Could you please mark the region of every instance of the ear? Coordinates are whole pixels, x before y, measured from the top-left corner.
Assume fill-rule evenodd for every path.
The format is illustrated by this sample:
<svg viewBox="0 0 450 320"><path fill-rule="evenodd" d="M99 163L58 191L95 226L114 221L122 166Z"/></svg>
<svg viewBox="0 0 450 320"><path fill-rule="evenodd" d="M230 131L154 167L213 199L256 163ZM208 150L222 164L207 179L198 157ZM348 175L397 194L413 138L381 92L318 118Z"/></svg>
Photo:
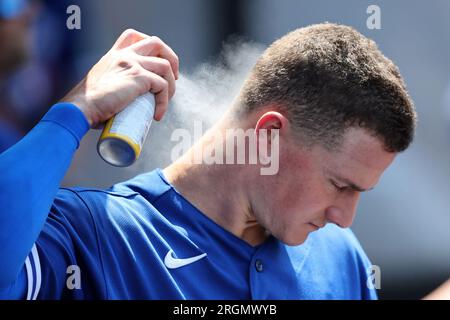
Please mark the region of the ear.
<svg viewBox="0 0 450 320"><path fill-rule="evenodd" d="M274 111L268 111L260 116L255 126L255 134L257 141L258 151L258 155L261 150L272 150L272 138L276 138L271 134L278 134L277 143L282 136L287 136L289 129L289 122L287 118L282 114L278 112ZM277 132L271 131L276 130ZM264 153L265 151L261 151Z"/></svg>
<svg viewBox="0 0 450 320"><path fill-rule="evenodd" d="M258 120L255 126L255 130L257 135L259 130L264 129L270 132L271 129L276 129L280 130L280 132L287 130L289 126L289 122L287 118L282 114L278 112L274 111L271 111L264 113Z"/></svg>

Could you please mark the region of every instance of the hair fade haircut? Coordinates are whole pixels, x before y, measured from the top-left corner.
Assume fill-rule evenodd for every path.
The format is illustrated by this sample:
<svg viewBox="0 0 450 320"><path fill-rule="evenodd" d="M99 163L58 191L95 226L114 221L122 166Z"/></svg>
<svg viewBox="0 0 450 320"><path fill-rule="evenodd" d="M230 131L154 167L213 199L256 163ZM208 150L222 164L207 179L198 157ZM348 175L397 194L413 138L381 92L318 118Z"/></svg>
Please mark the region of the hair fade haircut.
<svg viewBox="0 0 450 320"><path fill-rule="evenodd" d="M320 144L331 150L338 148L346 130L351 127L360 127L366 129L382 141L388 152L401 152L409 146L413 139L416 120L416 115L413 103L407 92L405 84L396 65L381 53L374 42L348 26L326 23L301 28L291 32L276 41L266 49L251 71L241 91L240 101L244 112L251 112L259 107L271 104L278 105L280 109L285 111L296 132L307 145Z"/></svg>

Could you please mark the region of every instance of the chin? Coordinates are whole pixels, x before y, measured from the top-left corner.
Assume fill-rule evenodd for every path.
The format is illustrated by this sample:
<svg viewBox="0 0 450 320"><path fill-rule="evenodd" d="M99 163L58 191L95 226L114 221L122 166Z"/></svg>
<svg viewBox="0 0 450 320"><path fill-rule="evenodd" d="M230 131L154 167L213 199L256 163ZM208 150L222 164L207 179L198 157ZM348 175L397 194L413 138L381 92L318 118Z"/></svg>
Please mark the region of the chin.
<svg viewBox="0 0 450 320"><path fill-rule="evenodd" d="M289 246L297 246L303 244L307 239L310 232L305 231L307 230L302 230L300 231L294 232L290 235L286 235L283 237L278 237L279 240L285 244Z"/></svg>

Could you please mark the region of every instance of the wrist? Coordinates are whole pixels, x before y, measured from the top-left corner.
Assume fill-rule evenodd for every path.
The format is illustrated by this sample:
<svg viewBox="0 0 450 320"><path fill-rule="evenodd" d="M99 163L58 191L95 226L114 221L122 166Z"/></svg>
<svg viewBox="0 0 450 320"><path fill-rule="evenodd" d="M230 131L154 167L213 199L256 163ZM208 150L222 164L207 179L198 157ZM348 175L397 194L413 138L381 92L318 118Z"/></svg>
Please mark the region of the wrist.
<svg viewBox="0 0 450 320"><path fill-rule="evenodd" d="M95 125L96 121L94 116L92 113L92 108L90 108L82 88L84 87L82 82L81 82L63 98L58 102L70 103L77 107L83 114L88 122L91 129Z"/></svg>

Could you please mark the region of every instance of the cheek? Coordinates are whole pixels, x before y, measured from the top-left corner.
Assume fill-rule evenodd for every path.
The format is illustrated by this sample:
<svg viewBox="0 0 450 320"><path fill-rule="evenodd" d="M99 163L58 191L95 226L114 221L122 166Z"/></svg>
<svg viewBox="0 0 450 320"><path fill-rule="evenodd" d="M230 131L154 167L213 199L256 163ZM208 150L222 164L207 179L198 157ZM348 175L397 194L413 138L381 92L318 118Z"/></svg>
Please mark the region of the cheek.
<svg viewBox="0 0 450 320"><path fill-rule="evenodd" d="M287 243L296 244L302 243L312 230L307 224L311 220L321 218L332 196L318 167L312 160L305 158L294 157L290 154L285 154L280 159L280 168L278 174L264 179L267 184L262 181L264 186L271 186L264 191L266 198L264 199L265 205L261 208L265 218L266 225L270 226L272 230L280 240Z"/></svg>
<svg viewBox="0 0 450 320"><path fill-rule="evenodd" d="M321 172L319 164L310 156L305 154L299 155L298 153L286 151L280 158L280 178L279 184L285 186L285 198L290 203L293 201L312 197L319 192L322 192L323 180L323 176Z"/></svg>
<svg viewBox="0 0 450 320"><path fill-rule="evenodd" d="M268 190L267 197L263 211L265 216L262 220L267 228L273 233L273 235L288 245L298 245L304 242L313 230L307 223L314 219L320 218L324 212L324 197L322 192L317 192L320 188L312 182L307 180L300 183L298 179L294 179L292 175L288 177L277 179L272 190Z"/></svg>
<svg viewBox="0 0 450 320"><path fill-rule="evenodd" d="M291 175L286 178L284 182L280 182L283 186L277 194L280 204L286 211L290 212L294 215L306 217L316 214L323 209L330 200L330 193L323 182L320 177L307 173L298 177Z"/></svg>

